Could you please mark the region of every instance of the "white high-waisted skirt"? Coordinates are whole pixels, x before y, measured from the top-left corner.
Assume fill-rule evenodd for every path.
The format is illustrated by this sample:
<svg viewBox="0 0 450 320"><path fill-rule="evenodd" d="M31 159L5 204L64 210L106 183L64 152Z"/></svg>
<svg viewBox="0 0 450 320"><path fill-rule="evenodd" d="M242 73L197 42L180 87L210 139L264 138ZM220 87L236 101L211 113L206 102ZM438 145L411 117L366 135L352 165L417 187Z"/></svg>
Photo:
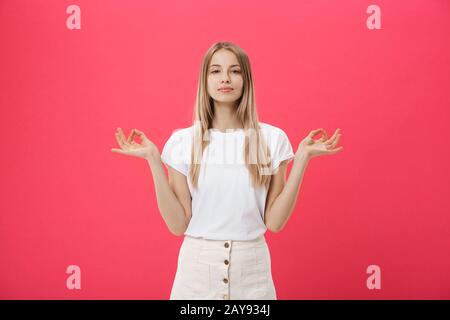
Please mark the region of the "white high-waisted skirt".
<svg viewBox="0 0 450 320"><path fill-rule="evenodd" d="M256 239L248 241L220 240L214 240L199 238L195 238L185 235L179 253L176 273L169 300L186 300L203 299L214 300L218 299L233 300L276 300L276 292L272 278L270 253L264 235Z"/></svg>

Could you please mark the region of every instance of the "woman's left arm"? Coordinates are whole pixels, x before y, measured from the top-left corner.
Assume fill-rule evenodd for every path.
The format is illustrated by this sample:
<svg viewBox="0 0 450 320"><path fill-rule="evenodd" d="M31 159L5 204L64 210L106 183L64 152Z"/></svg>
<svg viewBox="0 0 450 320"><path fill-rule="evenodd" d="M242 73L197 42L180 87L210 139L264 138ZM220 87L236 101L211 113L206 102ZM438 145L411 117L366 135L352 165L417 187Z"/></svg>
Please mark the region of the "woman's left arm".
<svg viewBox="0 0 450 320"><path fill-rule="evenodd" d="M341 136L341 130L337 129L332 137L329 140L325 131L321 128L316 130L311 131L309 135L300 143L294 159L293 166L286 182L285 178L287 167L287 161L282 162L278 169L271 179L270 185L266 201L264 221L268 229L273 232L278 232L282 230L290 217L295 205L306 168L312 158L323 155L328 155L335 154L341 151L344 147L335 148ZM312 138L320 132L322 132L322 136L318 141Z"/></svg>

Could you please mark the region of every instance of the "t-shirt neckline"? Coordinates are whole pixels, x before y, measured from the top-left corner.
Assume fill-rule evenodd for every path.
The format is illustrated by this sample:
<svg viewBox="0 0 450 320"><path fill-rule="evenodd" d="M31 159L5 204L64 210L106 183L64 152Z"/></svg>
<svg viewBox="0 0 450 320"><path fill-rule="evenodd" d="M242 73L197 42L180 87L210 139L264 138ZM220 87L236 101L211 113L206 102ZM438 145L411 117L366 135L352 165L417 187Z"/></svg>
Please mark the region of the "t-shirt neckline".
<svg viewBox="0 0 450 320"><path fill-rule="evenodd" d="M225 135L230 134L244 133L244 129L228 129L224 132L219 130L219 129L210 128L209 130L211 134Z"/></svg>

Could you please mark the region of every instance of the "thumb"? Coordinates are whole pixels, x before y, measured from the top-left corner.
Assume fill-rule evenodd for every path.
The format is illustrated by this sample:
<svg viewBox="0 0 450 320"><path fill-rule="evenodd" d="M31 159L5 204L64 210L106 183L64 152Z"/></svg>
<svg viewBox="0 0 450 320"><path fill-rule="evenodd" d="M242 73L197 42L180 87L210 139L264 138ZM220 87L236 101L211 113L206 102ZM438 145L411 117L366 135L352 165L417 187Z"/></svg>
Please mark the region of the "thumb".
<svg viewBox="0 0 450 320"><path fill-rule="evenodd" d="M115 153L119 153L122 154L127 155L127 152L123 151L125 150L114 148L112 148L111 151Z"/></svg>

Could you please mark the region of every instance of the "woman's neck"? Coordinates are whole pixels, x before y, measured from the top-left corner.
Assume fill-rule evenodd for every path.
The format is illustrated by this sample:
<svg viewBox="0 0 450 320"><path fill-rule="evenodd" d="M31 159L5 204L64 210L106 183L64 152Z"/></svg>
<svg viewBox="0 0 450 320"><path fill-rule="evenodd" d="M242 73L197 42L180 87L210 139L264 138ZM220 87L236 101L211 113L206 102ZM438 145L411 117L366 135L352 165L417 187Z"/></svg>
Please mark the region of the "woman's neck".
<svg viewBox="0 0 450 320"><path fill-rule="evenodd" d="M242 125L236 117L235 107L234 103L225 103L215 102L214 109L214 117L212 125L212 128L224 132L228 129L243 129Z"/></svg>

